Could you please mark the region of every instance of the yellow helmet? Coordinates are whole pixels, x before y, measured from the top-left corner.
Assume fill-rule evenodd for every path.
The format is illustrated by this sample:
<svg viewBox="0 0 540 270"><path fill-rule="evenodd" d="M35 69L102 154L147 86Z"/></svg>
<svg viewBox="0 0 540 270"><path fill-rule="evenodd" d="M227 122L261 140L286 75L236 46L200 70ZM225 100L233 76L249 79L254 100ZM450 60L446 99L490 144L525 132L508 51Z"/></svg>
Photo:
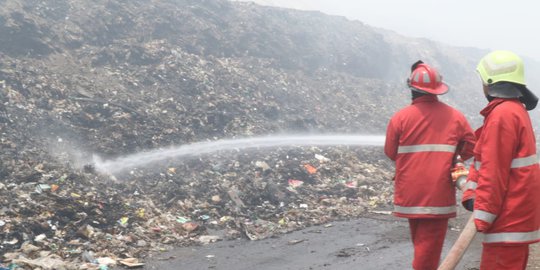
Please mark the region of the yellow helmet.
<svg viewBox="0 0 540 270"><path fill-rule="evenodd" d="M509 51L497 50L499 51L494 51L482 58L476 69L482 80L484 85L490 85L499 82L510 82L525 85L524 70L524 65L522 59L517 55Z"/></svg>
<svg viewBox="0 0 540 270"><path fill-rule="evenodd" d="M481 59L481 60L476 69L480 76L484 85L488 86L487 96L502 98L519 98L520 100L525 106L527 110L531 110L535 108L539 100L535 94L526 87L524 75L524 65L522 59L515 54L509 51L493 51ZM499 84L499 82L503 82L503 84Z"/></svg>

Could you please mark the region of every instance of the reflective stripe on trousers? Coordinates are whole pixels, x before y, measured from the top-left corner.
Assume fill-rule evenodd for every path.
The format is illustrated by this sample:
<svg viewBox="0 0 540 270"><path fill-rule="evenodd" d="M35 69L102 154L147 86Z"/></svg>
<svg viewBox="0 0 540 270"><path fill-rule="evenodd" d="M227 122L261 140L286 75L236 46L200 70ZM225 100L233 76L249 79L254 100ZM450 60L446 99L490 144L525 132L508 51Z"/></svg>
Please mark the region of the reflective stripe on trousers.
<svg viewBox="0 0 540 270"><path fill-rule="evenodd" d="M490 233L484 234L484 243L495 243L499 242L514 243L519 243L535 241L540 239L540 230L530 232L512 232L494 233Z"/></svg>
<svg viewBox="0 0 540 270"><path fill-rule="evenodd" d="M456 145L438 144L421 144L419 145L399 146L398 149L398 154L408 153L427 152L447 152L454 153L456 149Z"/></svg>
<svg viewBox="0 0 540 270"><path fill-rule="evenodd" d="M439 214L437 215L451 214L456 212L456 207L454 206L442 207L405 207L404 206L394 205L394 211L398 213L405 214Z"/></svg>

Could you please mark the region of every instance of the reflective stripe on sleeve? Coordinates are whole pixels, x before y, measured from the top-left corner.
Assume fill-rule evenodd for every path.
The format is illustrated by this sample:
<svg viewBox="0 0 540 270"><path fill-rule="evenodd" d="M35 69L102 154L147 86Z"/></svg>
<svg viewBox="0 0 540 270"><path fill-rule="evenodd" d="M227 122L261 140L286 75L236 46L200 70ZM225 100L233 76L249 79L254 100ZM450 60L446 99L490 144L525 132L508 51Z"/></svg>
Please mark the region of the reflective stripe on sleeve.
<svg viewBox="0 0 540 270"><path fill-rule="evenodd" d="M485 234L484 243L490 243L503 242L510 243L514 242L518 243L534 241L540 239L540 232L539 230L531 232L511 232L497 233L493 233Z"/></svg>
<svg viewBox="0 0 540 270"><path fill-rule="evenodd" d="M491 213L485 211L479 210L474 210L474 218L477 219L490 223L491 223L495 220L497 216Z"/></svg>
<svg viewBox="0 0 540 270"><path fill-rule="evenodd" d="M456 207L454 206L442 207L407 207L395 205L394 207L394 211L398 213L405 214L436 214L440 215L447 214L451 214L456 212Z"/></svg>
<svg viewBox="0 0 540 270"><path fill-rule="evenodd" d="M420 144L422 145L418 145L400 146L398 148L398 154L403 153L407 153L426 152L449 152L454 153L456 149L456 145L438 144Z"/></svg>
<svg viewBox="0 0 540 270"><path fill-rule="evenodd" d="M534 164L538 163L538 159L536 153L535 155L527 156L529 157L517 158L513 159L511 164L511 168L517 168L529 166Z"/></svg>
<svg viewBox="0 0 540 270"><path fill-rule="evenodd" d="M475 169L478 171L479 171L481 166L481 162L479 161L475 161L474 164Z"/></svg>
<svg viewBox="0 0 540 270"><path fill-rule="evenodd" d="M465 190L476 190L478 184L475 182L471 181L467 181L467 183L465 185Z"/></svg>

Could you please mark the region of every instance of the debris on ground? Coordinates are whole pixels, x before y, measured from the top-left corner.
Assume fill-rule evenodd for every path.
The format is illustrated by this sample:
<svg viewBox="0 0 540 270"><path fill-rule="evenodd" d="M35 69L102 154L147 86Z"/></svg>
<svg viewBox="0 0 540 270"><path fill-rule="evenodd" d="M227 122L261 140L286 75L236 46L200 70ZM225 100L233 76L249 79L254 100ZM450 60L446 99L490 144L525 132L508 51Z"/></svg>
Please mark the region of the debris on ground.
<svg viewBox="0 0 540 270"><path fill-rule="evenodd" d="M263 56L249 36L244 36L246 49L227 44L227 31L240 35L244 30L240 20L259 23L254 16L262 10L252 5L235 5L223 0L201 1L188 0L152 1L13 0L0 7L0 35L0 199L0 267L11 269L106 269L115 265L142 267L146 256L179 246L208 244L217 241L242 238L258 240L314 225L359 217L372 209L388 207L391 200L390 164L378 147L278 147L274 149L217 152L137 167L115 175L97 171L94 162L98 157L106 160L139 152L197 142L285 133L374 133L383 130L393 108L374 97L360 96L359 86L367 93L387 89L388 85L380 80L349 74L357 69L329 70L325 67L309 68L309 60L287 63ZM379 36L366 30L367 37L382 43ZM218 31L217 25L228 25L228 30ZM329 25L342 20L328 17ZM260 32L268 36L272 30ZM211 47L222 43L223 48Z"/></svg>

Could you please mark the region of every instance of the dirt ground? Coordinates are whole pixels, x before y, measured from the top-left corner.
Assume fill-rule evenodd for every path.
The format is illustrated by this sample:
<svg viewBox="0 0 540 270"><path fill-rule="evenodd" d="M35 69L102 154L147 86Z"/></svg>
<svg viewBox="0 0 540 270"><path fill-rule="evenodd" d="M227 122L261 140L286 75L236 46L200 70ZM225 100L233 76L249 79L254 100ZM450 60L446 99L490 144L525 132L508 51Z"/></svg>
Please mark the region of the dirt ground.
<svg viewBox="0 0 540 270"><path fill-rule="evenodd" d="M537 244L531 246L529 261L528 268L526 269L540 269L540 246Z"/></svg>
<svg viewBox="0 0 540 270"><path fill-rule="evenodd" d="M268 270L278 269L283 270L320 270L327 269L338 270L361 269L383 269L394 270L409 269L413 252L408 233L408 225L406 220L396 218L390 215L372 213L361 219L339 222L313 227L261 241L252 241L244 240L224 241L202 246L181 248L161 254L155 254L147 259L145 269L158 269L162 270L187 269L249 270L253 269ZM474 270L479 268L481 249L481 235L477 235L460 263L456 269ZM469 213L461 211L457 219L451 219L443 252L444 257L459 235L460 231L468 217ZM540 269L540 248L536 245L532 245L528 269Z"/></svg>
<svg viewBox="0 0 540 270"><path fill-rule="evenodd" d="M329 269L337 270L344 269L409 269L413 252L408 233L408 225L405 219L399 219L389 215L371 214L364 218L356 220L335 223L314 227L273 238L259 241L240 240L219 242L205 246L182 248L169 252L152 256L147 262L145 269L235 269L239 270L256 269L268 270L275 269L304 269L308 270ZM476 269L479 265L481 249L481 239L477 236L457 269ZM468 215L464 213L456 220L451 221L443 253L445 255L459 234L457 227L463 225Z"/></svg>

